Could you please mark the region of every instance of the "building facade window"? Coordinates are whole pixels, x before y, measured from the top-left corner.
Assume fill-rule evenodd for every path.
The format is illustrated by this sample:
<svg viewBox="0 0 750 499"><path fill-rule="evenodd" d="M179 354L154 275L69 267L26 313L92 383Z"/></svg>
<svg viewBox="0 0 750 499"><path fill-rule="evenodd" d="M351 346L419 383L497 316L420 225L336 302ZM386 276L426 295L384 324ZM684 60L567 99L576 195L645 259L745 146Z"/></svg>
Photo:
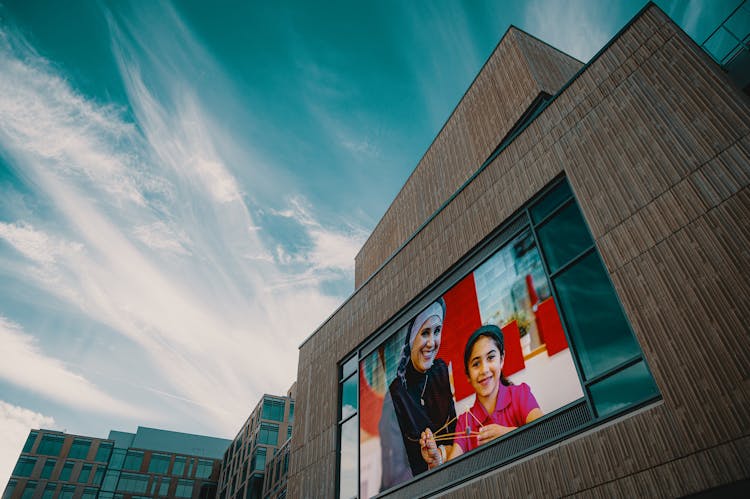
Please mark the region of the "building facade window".
<svg viewBox="0 0 750 499"><path fill-rule="evenodd" d="M88 464L84 464L82 467L78 477L78 482L83 484L88 483L90 476L92 468L92 465Z"/></svg>
<svg viewBox="0 0 750 499"><path fill-rule="evenodd" d="M160 482L158 491L158 495L163 497L168 495L171 482L171 479L168 477L162 477L161 481Z"/></svg>
<svg viewBox="0 0 750 499"><path fill-rule="evenodd" d="M59 456L64 442L64 437L55 435L44 434L37 450L38 454L53 456Z"/></svg>
<svg viewBox="0 0 750 499"><path fill-rule="evenodd" d="M148 470L149 473L166 474L168 470L170 462L170 455L152 453L150 459Z"/></svg>
<svg viewBox="0 0 750 499"><path fill-rule="evenodd" d="M55 483L48 483L45 488L43 492L42 499L54 499L57 486L57 484Z"/></svg>
<svg viewBox="0 0 750 499"><path fill-rule="evenodd" d="M27 482L26 486L24 488L23 492L21 496L21 499L32 499L36 491L37 486L37 482Z"/></svg>
<svg viewBox="0 0 750 499"><path fill-rule="evenodd" d="M192 497L194 481L192 480L179 479L176 486L175 493L175 497L186 498Z"/></svg>
<svg viewBox="0 0 750 499"><path fill-rule="evenodd" d="M141 467L144 455L143 451L138 451L128 450L123 465L123 469L139 471Z"/></svg>
<svg viewBox="0 0 750 499"><path fill-rule="evenodd" d="M49 479L52 475L55 465L56 467L57 460L52 458L47 458L44 463L40 477L40 478L45 479Z"/></svg>
<svg viewBox="0 0 750 499"><path fill-rule="evenodd" d="M337 494L340 498L369 497L403 483L428 469L420 458L417 430L412 435L408 420L411 400L418 411L436 397L455 408L434 427L438 429L444 420L447 433L458 431L460 415L467 415L461 429L471 428L468 417L482 388L478 379L464 377L465 349L473 355L472 333L490 329L502 344L501 372L516 386L525 385L535 400L526 412L537 411L524 430L509 433L480 448L486 449L502 442L522 442L514 436L525 435L527 452L533 452L565 438L565 432L550 436L540 424L569 417L573 410L583 412L578 429L594 426L659 399L658 389L566 178L556 180L461 260L452 272L440 278L395 317L382 319L386 325L339 365ZM416 450L404 461L409 473L389 468L380 450L411 446ZM428 322L434 338L446 330L437 342L438 347L426 353L417 346ZM431 372L434 387L444 377L447 389L426 393ZM409 365L421 381L409 392ZM468 439L459 443L465 453L478 447ZM388 415L396 423L384 426L381 420ZM456 436L445 437L451 446ZM459 458L473 459L477 452ZM528 437L536 427L538 436Z"/></svg>
<svg viewBox="0 0 750 499"><path fill-rule="evenodd" d="M201 459L198 459L195 475L196 478L209 478L213 470L213 461Z"/></svg>
<svg viewBox="0 0 750 499"><path fill-rule="evenodd" d="M30 453L32 450L34 444L39 433L35 431L31 431L26 441L22 450L23 453Z"/></svg>
<svg viewBox="0 0 750 499"><path fill-rule="evenodd" d="M185 469L186 458L183 456L176 456L174 460L173 469L171 474L177 476L183 476Z"/></svg>
<svg viewBox="0 0 750 499"><path fill-rule="evenodd" d="M339 370L339 425L338 456L339 460L338 473L338 498L344 498L357 497L358 459L357 449L359 428L358 424L357 367L357 357L353 356L342 364Z"/></svg>
<svg viewBox="0 0 750 499"><path fill-rule="evenodd" d="M96 499L97 497L97 490L93 488L85 488L81 496L81 499Z"/></svg>
<svg viewBox="0 0 750 499"><path fill-rule="evenodd" d="M278 421L283 421L285 403L283 400L279 400L267 398L264 398L263 402L262 411L262 419L268 419Z"/></svg>
<svg viewBox="0 0 750 499"><path fill-rule="evenodd" d="M117 487L117 492L136 493L141 494L146 493L148 485L149 476L147 475L128 473L122 473L118 482Z"/></svg>
<svg viewBox="0 0 750 499"><path fill-rule="evenodd" d="M20 457L17 462L12 474L15 476L23 477L27 477L31 476L33 470L37 462L37 458L33 457Z"/></svg>
<svg viewBox="0 0 750 499"><path fill-rule="evenodd" d="M259 430L258 437L258 443L262 444L273 445L278 445L278 432L279 428L278 425L267 423L262 423Z"/></svg>
<svg viewBox="0 0 750 499"><path fill-rule="evenodd" d="M59 481L70 481L74 465L74 462L66 461L64 464L59 476Z"/></svg>
<svg viewBox="0 0 750 499"><path fill-rule="evenodd" d="M252 458L250 466L252 470L261 471L265 470L266 458L266 452L267 452L265 447L260 447L256 449L255 453Z"/></svg>
<svg viewBox="0 0 750 499"><path fill-rule="evenodd" d="M95 461L100 462L109 462L113 447L113 444L109 442L100 442L95 458Z"/></svg>
<svg viewBox="0 0 750 499"><path fill-rule="evenodd" d="M75 438L68 453L68 458L81 459L86 459L91 446L91 440Z"/></svg>
<svg viewBox="0 0 750 499"><path fill-rule="evenodd" d="M74 486L66 485L67 486L62 486L59 495L59 499L73 499L75 492L75 488Z"/></svg>

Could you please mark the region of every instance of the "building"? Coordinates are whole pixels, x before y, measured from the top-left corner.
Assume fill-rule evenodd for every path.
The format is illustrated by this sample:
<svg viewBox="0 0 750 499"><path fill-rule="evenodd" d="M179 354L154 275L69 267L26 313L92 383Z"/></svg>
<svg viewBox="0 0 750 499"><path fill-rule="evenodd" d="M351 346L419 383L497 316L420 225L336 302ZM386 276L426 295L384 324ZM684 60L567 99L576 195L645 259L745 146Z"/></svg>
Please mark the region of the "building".
<svg viewBox="0 0 750 499"><path fill-rule="evenodd" d="M32 430L29 435L3 494L3 499L65 498L96 499L115 443L110 440L88 437L47 430Z"/></svg>
<svg viewBox="0 0 750 499"><path fill-rule="evenodd" d="M446 497L681 496L705 492L746 494L750 475L747 317L750 312L750 111L748 99L716 62L653 4L649 4L588 63L581 63L515 27L508 30L355 259L355 293L300 346L296 428L291 440L288 497L425 497L443 493ZM437 437L429 469L419 451L420 424L426 422ZM506 434L480 444L476 433L489 426L489 414L512 421L483 431ZM483 324L495 337L471 335ZM500 383L500 368L513 387Z"/></svg>
<svg viewBox="0 0 750 499"><path fill-rule="evenodd" d="M264 497L264 480L269 470L268 463L275 463L274 458L275 454L291 436L294 421L296 382L284 396L265 395L258 403L224 454L219 484L219 498L224 499L252 499Z"/></svg>
<svg viewBox="0 0 750 499"><path fill-rule="evenodd" d="M152 497L203 499L215 498L222 457L231 441L223 439L142 427L134 433L111 431L107 440L47 430L32 430L29 436L3 495L3 499L120 499Z"/></svg>
<svg viewBox="0 0 750 499"><path fill-rule="evenodd" d="M289 445L292 438L288 438L280 448L276 449L268 460L266 467L263 488L263 499L284 499L287 495L287 490L286 486L287 482L289 461Z"/></svg>

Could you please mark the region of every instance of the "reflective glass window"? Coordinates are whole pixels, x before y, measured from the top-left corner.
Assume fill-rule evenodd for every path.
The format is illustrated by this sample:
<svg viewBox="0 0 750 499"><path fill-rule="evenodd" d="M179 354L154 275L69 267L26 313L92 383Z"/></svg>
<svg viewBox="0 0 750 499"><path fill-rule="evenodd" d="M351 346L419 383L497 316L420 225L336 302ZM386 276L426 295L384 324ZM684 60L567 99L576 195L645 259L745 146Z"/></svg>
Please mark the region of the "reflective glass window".
<svg viewBox="0 0 750 499"><path fill-rule="evenodd" d="M170 455L160 454L152 454L150 460L148 469L149 473L166 474L168 470L170 461Z"/></svg>
<svg viewBox="0 0 750 499"><path fill-rule="evenodd" d="M3 493L2 499L10 499L12 496L14 492L17 485L17 480L10 479Z"/></svg>
<svg viewBox="0 0 750 499"><path fill-rule="evenodd" d="M69 451L68 456L70 458L82 459L86 459L88 453L91 446L91 441L89 440L76 438L73 442Z"/></svg>
<svg viewBox="0 0 750 499"><path fill-rule="evenodd" d="M269 419L279 421L283 421L285 404L284 401L266 398L263 400L262 414L261 418L265 419Z"/></svg>
<svg viewBox="0 0 750 499"><path fill-rule="evenodd" d="M57 487L57 483L48 483L45 488L42 497L42 499L53 499L55 496L55 492Z"/></svg>
<svg viewBox="0 0 750 499"><path fill-rule="evenodd" d="M141 494L146 492L148 485L149 476L147 475L128 473L122 473L117 485L117 491L122 492L140 493Z"/></svg>
<svg viewBox="0 0 750 499"><path fill-rule="evenodd" d="M40 478L45 479L49 479L51 476L55 466L57 462L56 459L51 458L47 458L44 463L40 477Z"/></svg>
<svg viewBox="0 0 750 499"><path fill-rule="evenodd" d="M213 461L201 459L199 459L197 465L195 474L196 478L207 478L211 475L213 468Z"/></svg>
<svg viewBox="0 0 750 499"><path fill-rule="evenodd" d="M37 462L37 457L20 457L18 460L12 473L12 475L20 477L27 477L31 476L33 470Z"/></svg>
<svg viewBox="0 0 750 499"><path fill-rule="evenodd" d="M289 407L289 416L288 421L289 423L293 423L294 421L294 410L295 406L294 401L291 401Z"/></svg>
<svg viewBox="0 0 750 499"><path fill-rule="evenodd" d="M292 430L293 429L292 425L289 425L287 428L287 439L292 437Z"/></svg>
<svg viewBox="0 0 750 499"><path fill-rule="evenodd" d="M89 480L92 468L92 465L87 464L82 466L81 470L78 477L78 482L81 483L87 483Z"/></svg>
<svg viewBox="0 0 750 499"><path fill-rule="evenodd" d="M95 461L100 462L108 462L113 448L113 444L109 442L100 442L95 458Z"/></svg>
<svg viewBox="0 0 750 499"><path fill-rule="evenodd" d="M277 445L278 441L278 432L279 428L278 425L262 423L259 431L258 438L258 443L266 444L271 445Z"/></svg>
<svg viewBox="0 0 750 499"><path fill-rule="evenodd" d="M39 433L35 431L31 431L27 438L27 439L22 450L23 453L30 453L33 447L33 445L35 441L38 434Z"/></svg>
<svg viewBox="0 0 750 499"><path fill-rule="evenodd" d="M114 449L112 452L108 468L112 469L122 469L126 453L125 449Z"/></svg>
<svg viewBox="0 0 750 499"><path fill-rule="evenodd" d="M96 499L97 495L97 490L92 488L85 488L81 496L81 499Z"/></svg>
<svg viewBox="0 0 750 499"><path fill-rule="evenodd" d="M628 407L657 397L659 392L654 381L645 364L641 361L606 378L591 385L590 391L594 406L599 417L605 417Z"/></svg>
<svg viewBox="0 0 750 499"><path fill-rule="evenodd" d="M101 485L105 470L105 466L99 465L96 469L94 476L93 483L97 485Z"/></svg>
<svg viewBox="0 0 750 499"><path fill-rule="evenodd" d="M553 274L564 265L569 262L583 251L593 245L593 241L576 202L571 202L551 219L536 230L542 250L549 267L549 272Z"/></svg>
<svg viewBox="0 0 750 499"><path fill-rule="evenodd" d="M104 492L100 490L98 497L100 499L112 499L114 498L114 494L111 492Z"/></svg>
<svg viewBox="0 0 750 499"><path fill-rule="evenodd" d="M109 491L114 491L115 489L120 475L119 471L109 470L106 471L104 479L101 486L102 490Z"/></svg>
<svg viewBox="0 0 750 499"><path fill-rule="evenodd" d="M44 434L37 450L38 454L54 456L58 456L62 448L64 441L64 437L55 435Z"/></svg>
<svg viewBox="0 0 750 499"><path fill-rule="evenodd" d="M572 192L567 181L564 180L552 189L538 202L530 208L531 217L534 222L538 223L551 213L561 204L572 197Z"/></svg>
<svg viewBox="0 0 750 499"><path fill-rule="evenodd" d="M641 353L610 282L603 265L596 253L591 253L553 280L568 329L586 378L590 379Z"/></svg>
<svg viewBox="0 0 750 499"><path fill-rule="evenodd" d="M342 367L342 379L356 372L357 366L357 357L353 355L353 357L346 361Z"/></svg>
<svg viewBox="0 0 750 499"><path fill-rule="evenodd" d="M266 457L266 448L264 447L257 448L253 457L251 461L251 468L254 470L262 471L265 469Z"/></svg>
<svg viewBox="0 0 750 499"><path fill-rule="evenodd" d="M133 450L127 452L123 466L123 469L132 470L140 470L142 464L144 453L141 451L131 451Z"/></svg>
<svg viewBox="0 0 750 499"><path fill-rule="evenodd" d="M36 490L37 484L36 482L27 482L26 486L25 487L21 496L21 499L32 499L33 495L34 495Z"/></svg>
<svg viewBox="0 0 750 499"><path fill-rule="evenodd" d="M61 481L70 481L71 474L74 466L74 462L66 461L61 471L58 479Z"/></svg>
<svg viewBox="0 0 750 499"><path fill-rule="evenodd" d="M184 473L186 458L183 456L176 456L174 461L173 469L171 475L182 476Z"/></svg>
<svg viewBox="0 0 750 499"><path fill-rule="evenodd" d="M61 499L73 499L75 491L75 487L73 486L63 486L60 491L58 498Z"/></svg>
<svg viewBox="0 0 750 499"><path fill-rule="evenodd" d="M190 480L178 479L175 492L175 497L179 497L186 498L192 497L193 487L194 481Z"/></svg>
<svg viewBox="0 0 750 499"><path fill-rule="evenodd" d="M340 464L339 487L339 497L343 499L347 498L357 497L358 471L358 456L357 451L359 442L358 421L358 417L355 416L341 425L340 442Z"/></svg>
<svg viewBox="0 0 750 499"><path fill-rule="evenodd" d="M357 376L352 376L342 383L341 391L342 389L341 398L342 404L340 409L341 413L339 419L342 420L356 413L358 405L357 382Z"/></svg>
<svg viewBox="0 0 750 499"><path fill-rule="evenodd" d="M171 479L167 477L162 477L159 487L158 495L161 496L167 496L168 494L171 481Z"/></svg>

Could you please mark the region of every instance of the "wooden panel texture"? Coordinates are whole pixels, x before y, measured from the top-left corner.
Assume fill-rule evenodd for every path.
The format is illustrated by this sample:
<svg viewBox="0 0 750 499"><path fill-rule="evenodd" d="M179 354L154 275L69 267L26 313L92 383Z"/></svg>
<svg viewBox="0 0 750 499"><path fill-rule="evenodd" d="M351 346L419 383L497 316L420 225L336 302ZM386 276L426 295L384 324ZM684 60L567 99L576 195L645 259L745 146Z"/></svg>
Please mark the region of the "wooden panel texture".
<svg viewBox="0 0 750 499"><path fill-rule="evenodd" d="M298 376L297 421L292 441L289 497L333 497L335 491L337 364L553 179L566 173L664 399L660 404L584 434L446 492L448 497L604 496L615 497L684 495L750 477L750 349L747 345L750 310L750 106L745 96L729 82L722 71L654 5L648 8L551 103L549 107L324 324L301 346ZM408 220L417 203L416 190L408 182L382 223ZM501 93L500 80L480 75L475 82L493 90L470 93L463 100L478 108ZM420 164L412 177L433 189L452 189L443 171ZM436 143L424 157L445 169L464 146ZM460 116L472 140L492 142L472 136L487 123L506 123L468 112ZM515 52L517 40L506 37L497 52ZM480 155L474 151L473 162L461 165L476 167ZM494 72L492 58L482 72ZM393 231L378 231L384 242ZM422 220L433 207L421 207Z"/></svg>

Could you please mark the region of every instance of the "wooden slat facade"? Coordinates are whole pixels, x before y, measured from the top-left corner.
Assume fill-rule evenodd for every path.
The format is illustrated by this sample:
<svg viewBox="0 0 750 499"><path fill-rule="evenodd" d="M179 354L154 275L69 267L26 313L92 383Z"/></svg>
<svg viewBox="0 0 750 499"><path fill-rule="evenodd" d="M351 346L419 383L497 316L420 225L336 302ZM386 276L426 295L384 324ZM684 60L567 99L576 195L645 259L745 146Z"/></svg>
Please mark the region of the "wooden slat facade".
<svg viewBox="0 0 750 499"><path fill-rule="evenodd" d="M295 434L292 438L289 497L334 497L335 490L337 419L337 364L552 180L564 173L568 178L663 397L663 402L564 442L446 492L447 497L592 497L681 496L750 478L750 350L748 346L750 309L750 103L717 66L653 4L642 12L507 148L401 249L392 254L481 164L525 108L524 88L533 93L543 86L522 59L534 50L518 51L524 34L512 29L500 44L357 258L358 283L368 280L300 348ZM516 63L498 63L505 56ZM506 87L515 78L528 79Z"/></svg>

